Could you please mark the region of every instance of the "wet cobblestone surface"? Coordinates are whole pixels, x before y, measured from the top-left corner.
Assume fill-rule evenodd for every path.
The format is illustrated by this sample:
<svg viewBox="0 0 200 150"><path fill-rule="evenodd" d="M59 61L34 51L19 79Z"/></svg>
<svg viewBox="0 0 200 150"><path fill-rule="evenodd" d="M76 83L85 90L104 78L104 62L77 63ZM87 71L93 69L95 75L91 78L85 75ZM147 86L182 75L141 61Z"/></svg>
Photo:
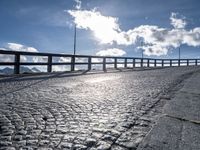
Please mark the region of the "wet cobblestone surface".
<svg viewBox="0 0 200 150"><path fill-rule="evenodd" d="M190 75L189 73L199 70L199 67L182 67L180 68L171 68L143 71L124 72L86 75L66 77L66 74L34 76L30 77L14 77L10 79L0 78L0 149L7 149L11 150L20 149L72 149L83 150L87 149L92 150L120 150L137 149L138 145L149 131L161 114L163 105L170 100L171 93L169 90L175 87L185 78Z"/></svg>

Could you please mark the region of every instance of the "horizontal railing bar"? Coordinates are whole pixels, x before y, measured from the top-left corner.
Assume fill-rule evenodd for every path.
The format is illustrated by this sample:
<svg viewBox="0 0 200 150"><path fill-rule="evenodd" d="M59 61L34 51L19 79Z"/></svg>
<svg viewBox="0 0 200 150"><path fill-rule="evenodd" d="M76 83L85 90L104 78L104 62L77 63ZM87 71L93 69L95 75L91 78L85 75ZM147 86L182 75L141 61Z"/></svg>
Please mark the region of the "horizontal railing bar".
<svg viewBox="0 0 200 150"><path fill-rule="evenodd" d="M76 62L73 64L78 65L88 65L88 62Z"/></svg>
<svg viewBox="0 0 200 150"><path fill-rule="evenodd" d="M36 62L38 63L32 62L21 62L18 64L23 65L48 65L48 63L44 62L46 63L40 62Z"/></svg>
<svg viewBox="0 0 200 150"><path fill-rule="evenodd" d="M53 62L52 65L71 65L73 63L69 62ZM88 63L87 62L87 64L88 64Z"/></svg>
<svg viewBox="0 0 200 150"><path fill-rule="evenodd" d="M0 62L0 66L4 66L15 65L15 63L13 62Z"/></svg>
<svg viewBox="0 0 200 150"><path fill-rule="evenodd" d="M92 62L91 65L98 65L98 64L102 65L104 63L102 62Z"/></svg>

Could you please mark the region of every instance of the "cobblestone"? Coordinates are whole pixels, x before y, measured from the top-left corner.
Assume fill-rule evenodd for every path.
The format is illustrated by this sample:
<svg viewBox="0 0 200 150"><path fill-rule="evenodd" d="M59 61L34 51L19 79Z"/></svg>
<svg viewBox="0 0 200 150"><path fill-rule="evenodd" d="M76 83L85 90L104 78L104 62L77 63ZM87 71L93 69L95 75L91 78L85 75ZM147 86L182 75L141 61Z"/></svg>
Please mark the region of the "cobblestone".
<svg viewBox="0 0 200 150"><path fill-rule="evenodd" d="M136 149L139 144L150 130L162 113L162 109L166 102L170 101L172 92L170 89L175 88L185 77L189 76L191 72L198 71L199 67L182 67L178 68L171 68L142 71L134 71L115 73L93 74L78 76L66 76L66 74L50 75L44 75L29 77L19 77L7 80L0 78L0 149L53 149L73 149L82 150L86 149L93 150L104 150L108 149L115 150L121 150Z"/></svg>

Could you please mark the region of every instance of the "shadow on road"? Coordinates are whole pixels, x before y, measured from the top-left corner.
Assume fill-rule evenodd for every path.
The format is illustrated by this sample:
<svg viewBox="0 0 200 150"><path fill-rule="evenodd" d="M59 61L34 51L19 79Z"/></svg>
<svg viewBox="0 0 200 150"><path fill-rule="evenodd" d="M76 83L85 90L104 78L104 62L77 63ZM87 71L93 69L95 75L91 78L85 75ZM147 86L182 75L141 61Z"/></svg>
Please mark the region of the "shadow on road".
<svg viewBox="0 0 200 150"><path fill-rule="evenodd" d="M0 83L7 82L21 81L32 80L44 80L52 78L56 78L69 77L76 76L87 75L96 74L113 73L125 72L140 71L148 71L150 70L165 69L161 67L156 67L158 68L136 68L132 69L130 68L125 69L121 68L114 69L110 69L102 71L98 70L87 70L70 72L70 71L65 72L61 72L45 73L38 73L14 75L4 76L0 76ZM166 68L168 67L164 67Z"/></svg>
<svg viewBox="0 0 200 150"><path fill-rule="evenodd" d="M35 81L36 82L31 82L27 85L17 88L18 89L8 91L0 94L0 96L4 96L11 93L23 90L24 89L28 88L32 86L40 83L53 78L61 78L77 76L86 75L99 74L112 73L128 72L137 71L145 71L159 69L164 69L162 68L145 68L123 69L118 68L116 69L111 69L103 71L91 70L79 71L69 72L45 73L31 74L27 74L13 75L5 77L0 78L0 84L2 83L6 83L17 82L15 83L22 81L27 81L27 80L31 81Z"/></svg>

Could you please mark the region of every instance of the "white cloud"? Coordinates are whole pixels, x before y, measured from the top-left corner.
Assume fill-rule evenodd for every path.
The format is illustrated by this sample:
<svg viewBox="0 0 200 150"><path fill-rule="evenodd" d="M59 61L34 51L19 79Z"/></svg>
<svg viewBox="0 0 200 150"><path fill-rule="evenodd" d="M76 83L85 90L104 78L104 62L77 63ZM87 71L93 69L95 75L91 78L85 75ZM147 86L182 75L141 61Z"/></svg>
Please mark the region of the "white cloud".
<svg viewBox="0 0 200 150"><path fill-rule="evenodd" d="M68 13L72 16L74 17L74 21L78 28L89 30L93 31L95 36L96 36L99 41L100 42L106 44L106 43L110 43L110 44L118 38L120 30L118 23L117 24L118 20L117 18L104 16L99 12L98 13L95 9L91 11L85 10L69 10Z"/></svg>
<svg viewBox="0 0 200 150"><path fill-rule="evenodd" d="M198 28L193 28L195 29L188 31L190 32L186 32L183 38L183 43L188 45L191 46L195 46L193 47L200 46L200 27L196 27Z"/></svg>
<svg viewBox="0 0 200 150"><path fill-rule="evenodd" d="M17 51L32 52L38 52L38 50L36 48L27 46L17 43L7 43L5 47L5 49L11 50L13 51ZM35 62L46 62L47 60L47 58L42 56L34 56L31 58L26 57L28 56L21 56L21 58L20 58L22 62L30 61Z"/></svg>
<svg viewBox="0 0 200 150"><path fill-rule="evenodd" d="M77 9L81 9L81 4L82 4L81 0L73 0L77 3L76 4L75 8Z"/></svg>
<svg viewBox="0 0 200 150"><path fill-rule="evenodd" d="M166 55L168 51L168 49L159 45L150 45L152 46L148 45L150 46L145 46L141 49L144 49L144 54L149 56L150 55L160 56L161 55Z"/></svg>
<svg viewBox="0 0 200 150"><path fill-rule="evenodd" d="M126 54L126 52L124 50L115 48L111 48L113 49L100 50L100 51L96 53L96 55L101 56L122 56Z"/></svg>
<svg viewBox="0 0 200 150"><path fill-rule="evenodd" d="M59 62L71 62L71 58L64 57L60 57L58 61Z"/></svg>
<svg viewBox="0 0 200 150"><path fill-rule="evenodd" d="M113 44L113 43L126 46L131 45L135 45L139 49L143 49L145 55L154 55L158 56L162 55L166 55L170 49L174 49L178 47L182 44L185 44L189 46L200 46L200 27L195 28L190 30L186 30L185 27L187 24L184 17L178 18L178 13L172 13L170 17L171 23L174 28L170 29L166 28L162 28L154 25L141 25L127 31L123 31L121 30L118 22L118 18L103 15L99 12L94 9L92 10L69 10L68 12L74 19L74 21L78 28L82 29L91 30L94 34L97 40L102 44ZM143 42L142 46L138 43Z"/></svg>
<svg viewBox="0 0 200 150"><path fill-rule="evenodd" d="M55 72L58 71L69 71L69 66L59 65L54 65L52 68L53 73L55 70Z"/></svg>
<svg viewBox="0 0 200 150"><path fill-rule="evenodd" d="M33 47L29 47L21 44L15 43L7 43L5 47L5 49L11 50L14 51L18 51L33 52L38 52L38 50Z"/></svg>
<svg viewBox="0 0 200 150"><path fill-rule="evenodd" d="M2 50L18 51L31 52L38 52L38 50L36 48L27 46L17 43L7 43L3 49ZM47 57L39 56L28 57L26 56L21 56L20 58L21 62L26 62L28 61L33 62L47 62ZM14 57L11 55L2 55L1 57L1 61L8 62L12 62L14 61Z"/></svg>
<svg viewBox="0 0 200 150"><path fill-rule="evenodd" d="M7 43L4 48L1 48L1 50L5 50L18 51L33 52L38 52L38 50L32 47L28 47L24 45L16 43ZM10 55L0 55L0 60L3 62L13 62L14 60L14 56ZM27 61L27 57L25 56L21 56L21 61Z"/></svg>
<svg viewBox="0 0 200 150"><path fill-rule="evenodd" d="M182 29L180 28L185 28L185 27L187 24L185 20L184 19L186 18L182 17L180 18L176 17L178 16L178 13L176 13L172 12L171 15L170 19L171 21L171 25L175 28Z"/></svg>
<svg viewBox="0 0 200 150"><path fill-rule="evenodd" d="M10 55L8 55L0 54L0 62L13 62L14 61L14 57ZM5 49L0 49L3 50Z"/></svg>

